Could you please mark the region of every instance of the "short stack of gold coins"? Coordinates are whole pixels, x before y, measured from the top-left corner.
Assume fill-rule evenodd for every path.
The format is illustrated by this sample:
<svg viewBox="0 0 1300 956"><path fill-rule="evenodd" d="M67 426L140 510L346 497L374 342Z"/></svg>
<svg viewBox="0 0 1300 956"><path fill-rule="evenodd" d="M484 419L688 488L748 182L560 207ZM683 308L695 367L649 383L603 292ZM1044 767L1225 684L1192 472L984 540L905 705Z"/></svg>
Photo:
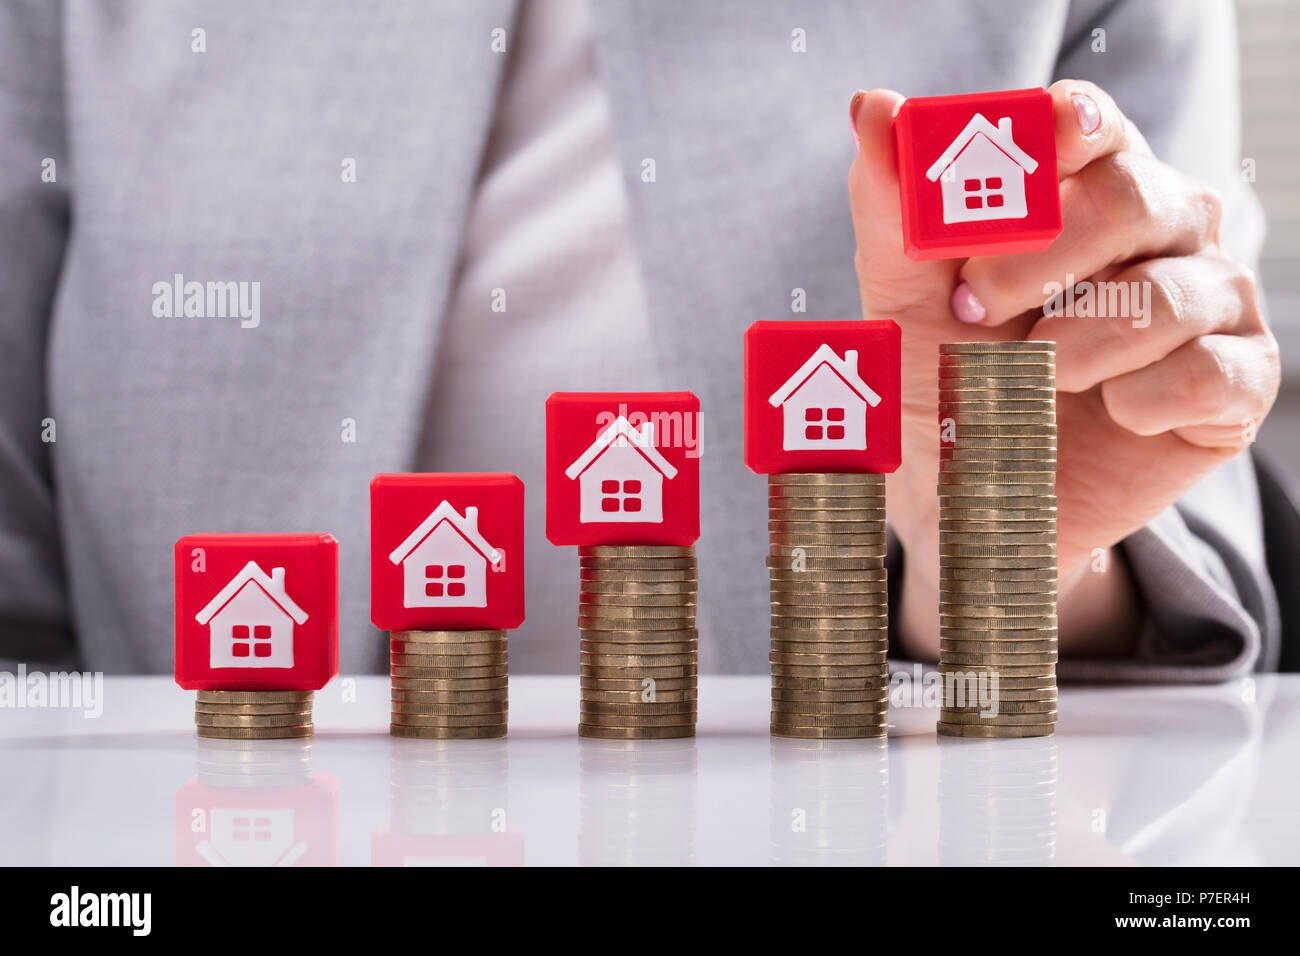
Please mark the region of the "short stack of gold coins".
<svg viewBox="0 0 1300 956"><path fill-rule="evenodd" d="M946 344L939 350L940 668L946 695L937 730L942 735L962 737L1027 737L1053 734L1057 715L1057 621L1055 344L1051 342L1017 341ZM983 686L985 698L996 687L996 713L970 689Z"/></svg>
<svg viewBox="0 0 1300 956"><path fill-rule="evenodd" d="M198 737L222 739L272 739L308 737L313 735L313 692L308 690L198 690L194 715Z"/></svg>
<svg viewBox="0 0 1300 956"><path fill-rule="evenodd" d="M876 474L803 473L769 476L769 568L771 601L772 735L800 738L856 738L882 736L887 733L888 671L888 604L885 565L885 476Z"/></svg>
<svg viewBox="0 0 1300 956"><path fill-rule="evenodd" d="M391 680L392 701L390 731L393 737L432 739L496 738L506 736L508 719L507 631L499 629L477 630L407 630L390 632Z"/></svg>
<svg viewBox="0 0 1300 956"><path fill-rule="evenodd" d="M581 704L579 731L580 736L615 739L673 738L694 736L697 715L698 641L695 614L698 581L695 547L660 545L608 545L580 547L580 564Z"/></svg>

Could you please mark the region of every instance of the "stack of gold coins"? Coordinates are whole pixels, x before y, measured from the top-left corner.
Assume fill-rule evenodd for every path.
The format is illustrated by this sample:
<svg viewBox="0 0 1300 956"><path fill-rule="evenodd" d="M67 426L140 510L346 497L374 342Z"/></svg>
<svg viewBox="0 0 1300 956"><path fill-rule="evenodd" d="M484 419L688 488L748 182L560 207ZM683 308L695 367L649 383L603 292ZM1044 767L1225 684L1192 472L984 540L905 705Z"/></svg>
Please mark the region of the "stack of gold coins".
<svg viewBox="0 0 1300 956"><path fill-rule="evenodd" d="M1027 737L1053 734L1057 713L1055 665L1057 659L1056 442L1054 343L1017 341L941 344L939 359L939 410L941 453L938 490L940 503L940 671L944 681L944 704L937 730L940 734L963 737Z"/></svg>
<svg viewBox="0 0 1300 956"><path fill-rule="evenodd" d="M698 635L696 624L697 567L694 546L609 545L580 547L581 714L579 728L580 736L617 739L671 738L694 736L697 713Z"/></svg>
<svg viewBox="0 0 1300 956"><path fill-rule="evenodd" d="M313 735L313 692L298 690L201 690L197 692L195 716L198 737L228 739L270 739L307 737Z"/></svg>
<svg viewBox="0 0 1300 956"><path fill-rule="evenodd" d="M808 474L769 475L769 508L771 617L772 735L801 738L853 738L883 736L887 731L888 667L888 606L885 566L885 478L877 474Z"/></svg>
<svg viewBox="0 0 1300 956"><path fill-rule="evenodd" d="M394 737L439 739L492 738L506 736L508 717L507 631L498 630L390 631L392 708L390 730Z"/></svg>

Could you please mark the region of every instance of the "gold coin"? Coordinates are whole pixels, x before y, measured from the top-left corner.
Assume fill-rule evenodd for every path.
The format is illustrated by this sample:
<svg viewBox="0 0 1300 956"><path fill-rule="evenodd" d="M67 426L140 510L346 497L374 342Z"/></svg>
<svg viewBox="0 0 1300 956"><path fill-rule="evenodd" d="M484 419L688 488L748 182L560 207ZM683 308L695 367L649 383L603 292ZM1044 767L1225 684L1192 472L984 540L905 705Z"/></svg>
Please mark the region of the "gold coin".
<svg viewBox="0 0 1300 956"><path fill-rule="evenodd" d="M696 691L698 687L697 675L692 674L678 677L666 678L662 677L648 678L622 676L610 678L581 675L580 684L583 694L592 691L651 693L659 697L666 693L672 693L686 691Z"/></svg>
<svg viewBox="0 0 1300 956"><path fill-rule="evenodd" d="M883 639L868 641L806 641L777 639L771 642L771 651L786 654L860 654L883 655L887 649L887 641Z"/></svg>
<svg viewBox="0 0 1300 956"><path fill-rule="evenodd" d="M196 697L197 701L205 703L230 704L262 704L310 701L313 697L314 692L310 690L266 690L244 691L198 690Z"/></svg>
<svg viewBox="0 0 1300 956"><path fill-rule="evenodd" d="M938 346L940 356L957 355L980 355L984 354L1015 355L1042 353L1055 353L1056 345L1055 340L987 340L981 341L942 343Z"/></svg>
<svg viewBox="0 0 1300 956"><path fill-rule="evenodd" d="M497 656L506 654L509 648L505 640L470 644L426 643L392 640L390 644L390 655L400 655L424 657L447 657L462 661L481 655Z"/></svg>
<svg viewBox="0 0 1300 956"><path fill-rule="evenodd" d="M874 713L866 714L851 713L847 714L811 714L782 712L772 714L770 719L773 726L790 727L818 727L822 728L841 727L855 727L872 726L885 717L886 710Z"/></svg>
<svg viewBox="0 0 1300 956"><path fill-rule="evenodd" d="M508 703L504 700L475 703L439 703L400 701L392 701L391 708L393 714L463 716L470 716L504 714L508 712Z"/></svg>
<svg viewBox="0 0 1300 956"><path fill-rule="evenodd" d="M1054 535L1033 543L1014 543L996 544L974 543L972 539L964 539L972 543L962 543L962 539L956 539L950 535L941 537L940 548L940 557L974 557L978 558L985 557L995 558L1004 557L1054 557L1056 552L1056 540Z"/></svg>
<svg viewBox="0 0 1300 956"><path fill-rule="evenodd" d="M771 602L774 613L778 613L784 608L829 608L852 609L866 607L884 608L888 600L886 590L882 587L880 591L874 594L855 593L849 594L829 594L821 591L804 593L771 590Z"/></svg>
<svg viewBox="0 0 1300 956"><path fill-rule="evenodd" d="M858 485L838 483L826 483L816 485L794 486L770 485L769 490L769 501L778 500L857 499L877 507L884 507L885 493L883 484L878 487L870 488Z"/></svg>
<svg viewBox="0 0 1300 956"><path fill-rule="evenodd" d="M1048 428L1055 429L1054 416L1050 412L1016 413L1011 412L995 413L960 412L954 410L950 404L946 409L940 409L939 414L941 423L955 423L959 440L964 432L972 428L981 429L975 434L986 434L983 430L990 428ZM1034 431L1030 434L1055 433ZM998 431L989 434L1003 434L1008 432Z"/></svg>
<svg viewBox="0 0 1300 956"><path fill-rule="evenodd" d="M504 710L495 713L466 715L447 715L424 713L393 712L390 717L390 726L454 728L477 727L499 727L508 723L508 715Z"/></svg>
<svg viewBox="0 0 1300 956"><path fill-rule="evenodd" d="M959 631L964 630L1003 631L1009 630L1020 631L1036 629L1055 629L1057 625L1057 616L1052 614L1030 617L1000 618L982 618L958 614L940 609L940 628L951 628Z"/></svg>
<svg viewBox="0 0 1300 956"><path fill-rule="evenodd" d="M637 717L656 714L674 714L696 716L696 703L694 699L680 701L624 702L613 703L584 699L580 702L583 714L599 715L628 716Z"/></svg>
<svg viewBox="0 0 1300 956"><path fill-rule="evenodd" d="M986 717L977 712L955 711L943 709L939 720L946 724L993 727L1009 727L1027 725L1039 725L1054 721L1057 715L1055 710L1044 712L1016 714L1000 714L990 717Z"/></svg>
<svg viewBox="0 0 1300 956"><path fill-rule="evenodd" d="M697 589L694 581L643 582L635 581L613 581L595 580L584 577L581 583L582 598L588 595L597 595L610 598L617 597L634 600L644 597L662 597L669 600L693 600Z"/></svg>
<svg viewBox="0 0 1300 956"><path fill-rule="evenodd" d="M655 704L695 702L698 698L698 689L670 691L657 691L652 701L642 702L642 691L638 689L633 691L606 691L582 689L581 700L600 703Z"/></svg>
<svg viewBox="0 0 1300 956"><path fill-rule="evenodd" d="M940 476L946 475L953 480L985 480L980 476L991 475L1005 475L1026 476L1023 480L1043 481L1046 475L1054 479L1057 470L1055 464L1031 459L995 460L980 460L958 459L958 460L940 460Z"/></svg>
<svg viewBox="0 0 1300 956"><path fill-rule="evenodd" d="M953 471L941 466L937 487L937 494L944 495L972 496L966 489L978 489L974 494L979 495L984 488L995 487L1033 488L1024 495L1053 496L1057 477L1054 469L1037 472L999 472Z"/></svg>
<svg viewBox="0 0 1300 956"><path fill-rule="evenodd" d="M677 558L694 556L694 546L644 545L585 545L579 547L579 556L584 557L613 558L625 557L640 558Z"/></svg>
<svg viewBox="0 0 1300 956"><path fill-rule="evenodd" d="M1006 401L1055 401L1057 391L1054 386L1043 384L1036 386L972 388L963 386L959 388L946 387L941 381L939 392L939 401L975 401L1000 403Z"/></svg>
<svg viewBox="0 0 1300 956"><path fill-rule="evenodd" d="M1049 714L1054 718L1057 712L1057 702L1055 698L1045 701L1020 701L1004 700L994 694L991 704L996 703L999 717L1033 715L1040 720L1042 714ZM956 715L981 715L980 707L950 707L945 702L943 719L947 722L960 723L973 723L978 721L971 720L956 719ZM1023 720L1014 721L1010 723L1027 722Z"/></svg>
<svg viewBox="0 0 1300 956"><path fill-rule="evenodd" d="M783 706L804 703L855 703L879 705L888 701L889 691L885 688L867 691L861 690L801 690L772 687L771 698L775 706L778 702Z"/></svg>
<svg viewBox="0 0 1300 956"><path fill-rule="evenodd" d="M1003 566L985 561L982 566L963 567L949 562L941 563L940 571L942 583L962 581L995 582L1045 582L1055 585L1057 578L1057 568L1053 565L1046 567L1025 567Z"/></svg>
<svg viewBox="0 0 1300 956"><path fill-rule="evenodd" d="M274 715L305 714L310 716L313 711L312 702L308 701L260 704L221 704L196 701L195 713L219 715Z"/></svg>
<svg viewBox="0 0 1300 956"><path fill-rule="evenodd" d="M1058 691L1054 688L1004 689L1000 683L994 698L1002 703L1055 703L1058 698Z"/></svg>
<svg viewBox="0 0 1300 956"><path fill-rule="evenodd" d="M683 679L688 677L695 678L698 674L698 666L694 664L670 666L650 666L646 665L628 666L607 665L603 666L582 663L580 667L580 676L601 679L624 679L643 680L647 678L662 679Z"/></svg>
<svg viewBox="0 0 1300 956"><path fill-rule="evenodd" d="M883 621L875 628L839 629L788 628L774 626L769 629L772 642L782 642L799 643L815 641L821 643L841 643L865 645L880 644L887 644L888 636L887 622Z"/></svg>
<svg viewBox="0 0 1300 956"><path fill-rule="evenodd" d="M443 655L390 653L392 667L470 668L500 666L507 664L508 654L504 652L485 654Z"/></svg>
<svg viewBox="0 0 1300 956"><path fill-rule="evenodd" d="M604 652L593 652L584 648L581 653L582 664L598 667L638 668L643 667L674 667L698 664L698 653L693 651L681 654L624 654Z"/></svg>
<svg viewBox="0 0 1300 956"><path fill-rule="evenodd" d="M195 713L195 726L237 728L258 727L258 728L302 726L311 723L311 712L292 714L246 715Z"/></svg>
<svg viewBox="0 0 1300 956"><path fill-rule="evenodd" d="M952 640L941 637L940 646L941 652L946 648L958 653L977 653L983 649L1000 654L1032 653L1031 654L1053 652L1058 649L1058 638L1047 638L1038 640L999 641L977 640Z"/></svg>
<svg viewBox="0 0 1300 956"><path fill-rule="evenodd" d="M939 529L941 533L994 536L990 540L1004 534L1048 534L1055 535L1057 531L1056 519L1052 517L1038 519L1002 521L958 518L940 518Z"/></svg>
<svg viewBox="0 0 1300 956"><path fill-rule="evenodd" d="M981 593L972 593L968 591L955 591L947 586L948 582L941 581L939 599L941 605L969 608L973 607L996 608L1000 609L1010 607L1030 608L1035 606L1056 608L1056 593L1054 589L1040 592L1018 592L1006 590Z"/></svg>
<svg viewBox="0 0 1300 956"><path fill-rule="evenodd" d="M951 673L954 669L968 674L972 672L983 675L990 680L996 675L999 680L1026 678L1055 678L1055 664L1037 664L1020 666L1004 664L960 664L940 661L941 666Z"/></svg>
<svg viewBox="0 0 1300 956"><path fill-rule="evenodd" d="M629 715L623 714L596 713L588 710L584 707L580 714L580 720L583 725L606 728L671 727L689 726L693 727L697 721L697 714L693 709L679 713L660 713Z"/></svg>
<svg viewBox="0 0 1300 956"><path fill-rule="evenodd" d="M1044 690L1057 691L1055 675L1046 676L999 676L998 694L1016 691L1039 691ZM968 672L941 663L938 671L942 674L952 673L963 674Z"/></svg>
<svg viewBox="0 0 1300 956"><path fill-rule="evenodd" d="M773 663L769 665L773 677L804 678L870 678L886 679L880 675L888 673L884 664L838 665L800 665Z"/></svg>
<svg viewBox="0 0 1300 956"><path fill-rule="evenodd" d="M1040 397L1030 397L1022 395L1016 395L994 400L975 398L967 395L966 390L943 390L939 397L938 407L941 418L947 409L959 414L993 414L1002 413L1019 414L1044 412L1054 414L1056 407L1055 394L1044 394Z"/></svg>
<svg viewBox="0 0 1300 956"><path fill-rule="evenodd" d="M883 554L886 543L886 536L883 530L869 533L822 533L807 531L792 533L769 530L769 539L773 549L814 546L832 547L838 550L844 547L863 549L870 549L867 553L874 555L878 553Z"/></svg>
<svg viewBox="0 0 1300 956"><path fill-rule="evenodd" d="M1057 597L1055 581L1012 581L990 580L984 581L950 580L941 574L940 589L940 600L952 603L966 603L999 601L1021 603L1037 601L1055 602Z"/></svg>
<svg viewBox="0 0 1300 956"><path fill-rule="evenodd" d="M466 630L390 630L390 640L420 643L451 643L455 644L497 641L507 640L508 632L503 629L468 629Z"/></svg>
<svg viewBox="0 0 1300 956"><path fill-rule="evenodd" d="M1059 658L1056 652L1033 653L1019 652L1012 654L1000 654L988 651L970 653L958 652L954 650L940 650L940 659L947 663L962 666L997 668L1007 665L1018 666L1027 666L1037 664L1055 664Z"/></svg>
<svg viewBox="0 0 1300 956"><path fill-rule="evenodd" d="M584 591L579 594L579 604L594 607L648 607L675 608L692 607L696 604L694 591L688 594L679 593L673 594L634 594L618 593L612 594Z"/></svg>
<svg viewBox="0 0 1300 956"><path fill-rule="evenodd" d="M884 503L843 497L803 499L768 499L768 520L821 520L840 521L844 520L873 521L885 520L887 515Z"/></svg>
<svg viewBox="0 0 1300 956"><path fill-rule="evenodd" d="M628 571L682 571L693 570L698 566L694 557L688 558L643 559L631 558L580 558L580 569L595 571L617 570Z"/></svg>
<svg viewBox="0 0 1300 956"><path fill-rule="evenodd" d="M877 521L813 521L791 520L769 520L768 525L769 533L793 536L812 535L818 536L829 535L844 535L880 537L884 535L884 519Z"/></svg>
<svg viewBox="0 0 1300 956"><path fill-rule="evenodd" d="M875 488L883 488L886 475L874 473L816 473L795 473L773 474L768 476L769 486L840 485L856 485Z"/></svg>
<svg viewBox="0 0 1300 956"><path fill-rule="evenodd" d="M1035 597L1034 604L1016 604L1011 601L1016 595L1006 595L1004 601L1001 596L983 599L979 601L963 600L953 602L940 598L940 612L944 615L991 618L999 620L1018 617L1035 617L1056 614L1056 602L1049 598Z"/></svg>
<svg viewBox="0 0 1300 956"><path fill-rule="evenodd" d="M698 641L650 643L644 642L611 642L585 639L581 640L580 647L582 651L598 654L666 655L695 654L698 650Z"/></svg>
<svg viewBox="0 0 1300 956"><path fill-rule="evenodd" d="M828 570L864 570L884 568L885 549L881 547L862 548L847 546L831 546L806 544L799 546L771 546L767 560L768 567L789 568L791 560L798 558L806 569L822 568Z"/></svg>
<svg viewBox="0 0 1300 956"><path fill-rule="evenodd" d="M695 735L694 726L670 727L652 727L620 728L596 727L580 723L578 730L579 736L595 738L620 739L662 739L682 737L690 737Z"/></svg>
<svg viewBox="0 0 1300 956"><path fill-rule="evenodd" d="M829 584L850 582L856 584L868 584L887 581L887 571L882 567L855 568L851 567L846 568L832 565L813 569L789 566L790 559L780 560L768 557L767 562L771 581L818 582ZM819 563L826 564L824 558Z"/></svg>
<svg viewBox="0 0 1300 956"><path fill-rule="evenodd" d="M772 705L771 717L784 716L829 716L878 715L886 713L888 709L888 702L884 700L876 702L810 701L781 701L773 700Z"/></svg>
<svg viewBox="0 0 1300 956"><path fill-rule="evenodd" d="M806 525L820 527L829 527L833 530L843 529L860 532L864 531L881 530L886 517L884 509L869 509L846 508L841 510L827 509L787 510L779 509L769 509L769 530L784 530L780 528L773 528L774 524L782 523L793 526L793 530L811 530Z"/></svg>
<svg viewBox="0 0 1300 956"><path fill-rule="evenodd" d="M1052 556L1018 557L1011 556L989 557L965 557L945 556L942 560L943 566L950 571L968 571L973 570L996 571L1031 570L1049 571L1056 572L1056 558Z"/></svg>
<svg viewBox="0 0 1300 956"><path fill-rule="evenodd" d="M582 582L582 587L586 587L586 581L600 581L606 585L617 581L627 581L638 584L663 584L672 581L697 581L694 568L682 568L682 570L618 571L602 568L580 567L577 571L578 577Z"/></svg>
<svg viewBox="0 0 1300 956"><path fill-rule="evenodd" d="M999 738L1049 736L1055 733L1055 724L1025 725L1013 727L1003 726L999 727L959 724L949 724L941 722L936 725L938 734L946 736L966 737Z"/></svg>
<svg viewBox="0 0 1300 956"><path fill-rule="evenodd" d="M393 689L390 696L393 703L409 704L413 706L452 704L482 704L505 705L508 699L507 688L485 691L409 691L398 689Z"/></svg>
<svg viewBox="0 0 1300 956"><path fill-rule="evenodd" d="M818 651L789 651L772 649L769 653L769 663L774 665L813 666L843 666L854 667L883 665L886 661L886 654L885 650L873 651L860 650L855 652L841 651L822 652Z"/></svg>
<svg viewBox="0 0 1300 956"><path fill-rule="evenodd" d="M495 690L505 690L508 686L508 678L505 674L495 677L464 677L442 678L393 677L391 681L394 695L399 692L412 693L430 693L454 691L477 692Z"/></svg>
<svg viewBox="0 0 1300 956"><path fill-rule="evenodd" d="M773 601L778 599L778 595L788 595L793 598L798 598L800 603L806 598L824 597L830 599L843 599L864 601L876 600L887 592L887 580L883 577L854 581L821 581L806 572L795 572L804 575L801 579L789 580L773 576L770 582Z"/></svg>
<svg viewBox="0 0 1300 956"><path fill-rule="evenodd" d="M606 629L613 630L627 630L632 624L637 629L648 631L679 631L694 623L694 616L671 618L628 618L594 617L585 613L578 617L578 627L583 630L603 633L607 633Z"/></svg>
<svg viewBox="0 0 1300 956"><path fill-rule="evenodd" d="M446 680L448 679L501 678L508 676L508 665L502 664L479 666L446 666L436 667L410 666L402 664L393 664L390 669L391 677L396 678Z"/></svg>
<svg viewBox="0 0 1300 956"><path fill-rule="evenodd" d="M834 617L827 616L809 617L798 617L785 614L770 616L770 628L783 631L830 631L834 630L849 631L860 630L869 632L887 626L887 609L881 607L873 614L869 608L860 609L860 613L856 613L852 616Z"/></svg>
<svg viewBox="0 0 1300 956"><path fill-rule="evenodd" d="M694 604L678 604L671 606L624 605L580 605L580 615L600 619L683 618L694 621Z"/></svg>
<svg viewBox="0 0 1300 956"><path fill-rule="evenodd" d="M198 737L213 739L283 739L309 737L314 735L314 727L310 724L305 725L276 727L234 727L196 726L196 732Z"/></svg>
<svg viewBox="0 0 1300 956"><path fill-rule="evenodd" d="M603 644L608 642L645 643L669 643L698 640L698 628L683 628L675 630L639 630L608 628L606 629L585 629L580 632L583 640L588 640Z"/></svg>
<svg viewBox="0 0 1300 956"><path fill-rule="evenodd" d="M772 723L770 732L771 736L786 738L805 739L861 739L886 736L887 729L883 723L877 727L843 728L794 727Z"/></svg>
<svg viewBox="0 0 1300 956"><path fill-rule="evenodd" d="M394 737L420 739L479 739L503 737L507 735L507 724L474 727L414 727L394 724L390 725L390 735Z"/></svg>
<svg viewBox="0 0 1300 956"><path fill-rule="evenodd" d="M887 669L882 669L869 676L834 676L830 677L792 676L777 674L771 675L771 685L774 690L837 691L869 692L879 690L888 690L889 684Z"/></svg>

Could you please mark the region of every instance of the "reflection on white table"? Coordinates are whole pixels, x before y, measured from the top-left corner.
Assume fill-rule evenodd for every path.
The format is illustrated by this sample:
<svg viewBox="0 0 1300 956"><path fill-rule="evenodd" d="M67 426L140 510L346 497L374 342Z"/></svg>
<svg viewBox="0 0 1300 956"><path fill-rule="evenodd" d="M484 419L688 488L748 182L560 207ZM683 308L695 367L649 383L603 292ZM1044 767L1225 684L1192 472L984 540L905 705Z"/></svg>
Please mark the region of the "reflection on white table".
<svg viewBox="0 0 1300 956"><path fill-rule="evenodd" d="M388 683L384 677L341 678L316 695L315 739L253 742L198 740L192 728L193 697L164 678L106 678L102 717L47 707L0 708L0 864L247 866L364 865L424 866L605 865L981 865L1294 864L1300 860L1295 754L1300 750L1300 677L1257 677L1222 686L1066 688L1056 737L1003 741L937 739L931 707L895 707L889 740L807 741L768 737L768 680L764 677L701 678L699 737L675 741L620 742L577 739L577 678L521 677L511 681L511 735L504 740L439 742L388 738Z"/></svg>

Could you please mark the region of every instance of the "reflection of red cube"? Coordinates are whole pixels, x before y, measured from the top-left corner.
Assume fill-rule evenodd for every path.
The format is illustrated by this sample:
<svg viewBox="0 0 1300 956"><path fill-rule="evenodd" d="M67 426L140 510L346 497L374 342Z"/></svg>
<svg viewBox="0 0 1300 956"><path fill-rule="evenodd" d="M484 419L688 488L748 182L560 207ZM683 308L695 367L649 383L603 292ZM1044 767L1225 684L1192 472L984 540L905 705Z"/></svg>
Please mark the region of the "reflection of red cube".
<svg viewBox="0 0 1300 956"><path fill-rule="evenodd" d="M746 330L744 363L745 459L749 469L761 474L806 472L889 473L901 463L900 366L900 328L892 320L835 322L757 321Z"/></svg>
<svg viewBox="0 0 1300 956"><path fill-rule="evenodd" d="M338 673L338 543L330 534L204 534L183 536L175 544L175 678L182 688L200 690L317 690Z"/></svg>
<svg viewBox="0 0 1300 956"><path fill-rule="evenodd" d="M311 779L298 785L272 786L241 785L215 786L193 778L177 791L175 799L176 865L193 867L262 866L338 866L338 780L329 774L313 773Z"/></svg>
<svg viewBox="0 0 1300 956"><path fill-rule="evenodd" d="M380 474L371 481L371 618L376 627L387 630L488 629L517 627L524 620L524 484L511 473L488 474Z"/></svg>
<svg viewBox="0 0 1300 956"><path fill-rule="evenodd" d="M1047 248L1062 230L1052 99L1044 89L1010 91L906 99L894 123L904 230L904 252L917 260L1038 251Z"/></svg>
<svg viewBox="0 0 1300 956"><path fill-rule="evenodd" d="M700 407L698 398L689 392L667 393L555 393L547 400L547 538L556 545L642 544L691 545L699 536Z"/></svg>

